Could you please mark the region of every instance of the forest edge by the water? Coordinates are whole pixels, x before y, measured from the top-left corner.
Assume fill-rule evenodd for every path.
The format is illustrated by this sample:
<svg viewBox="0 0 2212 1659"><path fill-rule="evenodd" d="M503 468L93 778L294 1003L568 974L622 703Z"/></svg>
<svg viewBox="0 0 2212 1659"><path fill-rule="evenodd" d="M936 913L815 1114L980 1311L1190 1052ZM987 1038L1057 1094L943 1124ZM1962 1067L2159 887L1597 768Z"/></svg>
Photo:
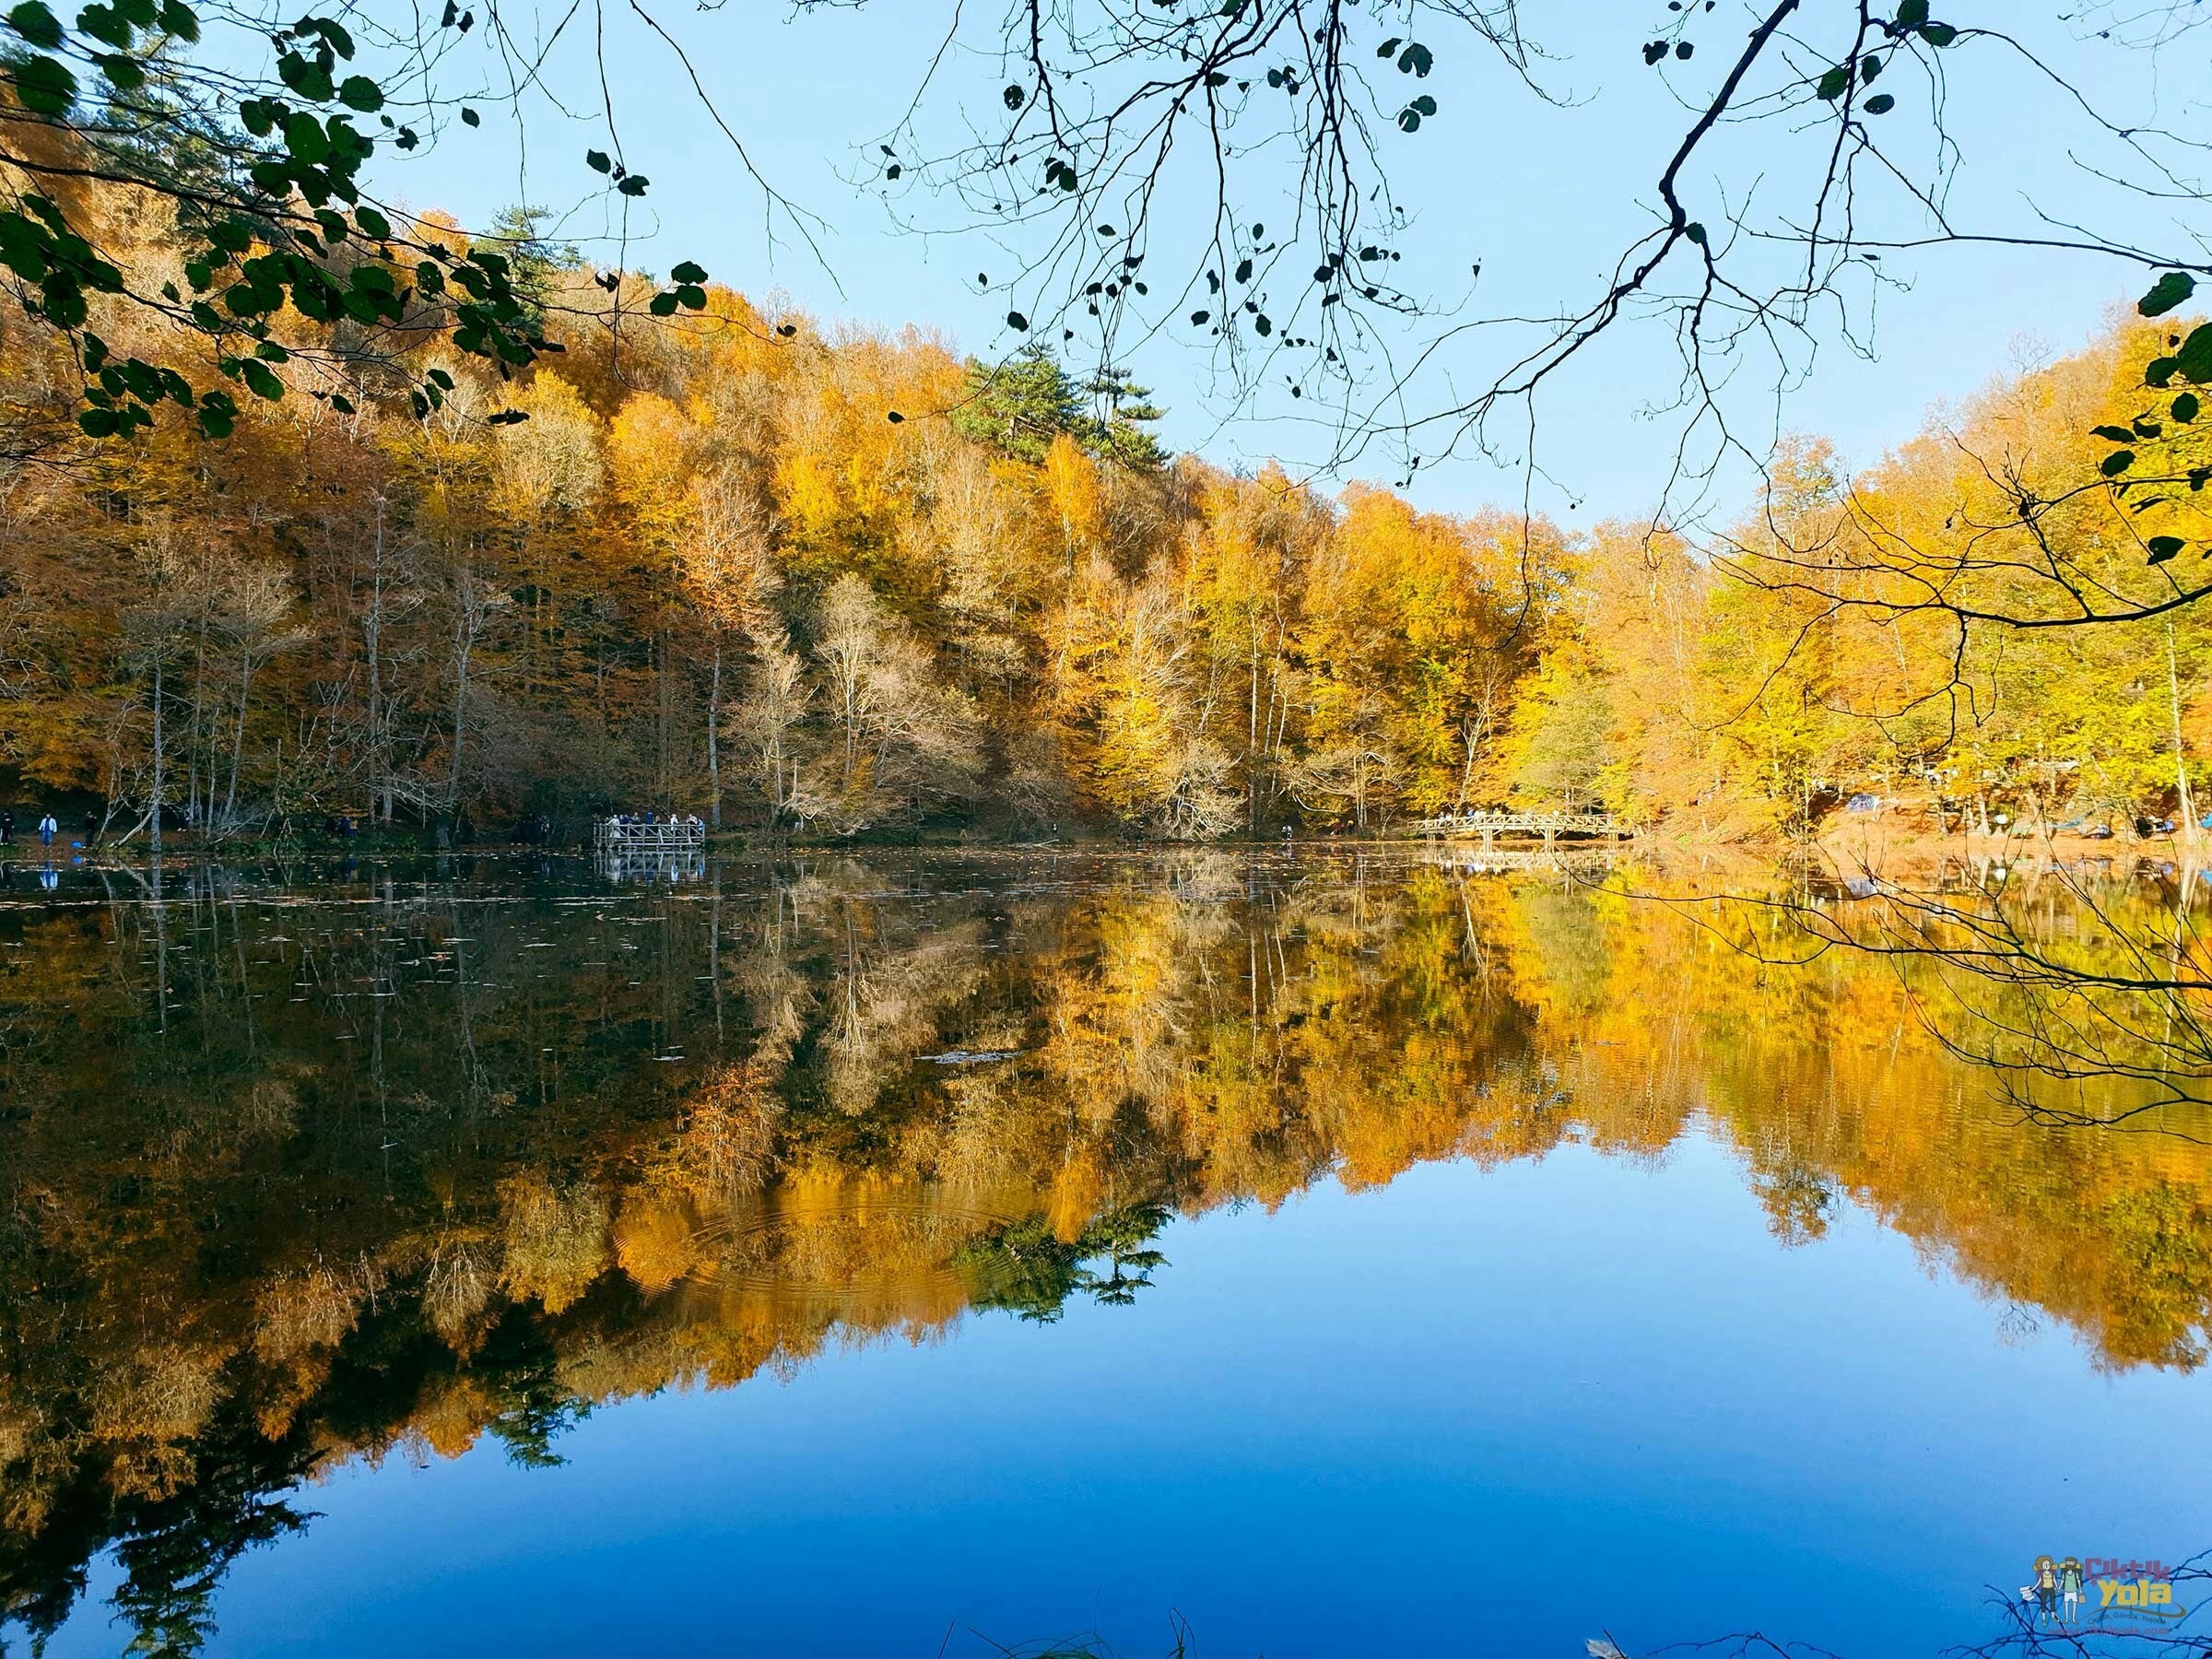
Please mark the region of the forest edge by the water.
<svg viewBox="0 0 2212 1659"><path fill-rule="evenodd" d="M810 840L1111 835L1174 840L1400 832L1421 815L1467 806L1602 806L1664 841L1766 843L1873 809L1914 835L2099 834L2194 821L2212 728L2212 632L2194 606L2080 629L1981 621L2041 604L2043 579L2010 541L2126 588L2198 493L2125 499L2097 430L2139 403L2147 363L2177 335L2131 318L2075 356L2029 366L1930 418L1924 435L1856 473L1811 438L1784 447L1763 496L1707 546L1625 523L1578 530L1515 511L1439 515L1367 484L1331 496L1271 469L1248 477L1159 451L1145 391L1112 372L1079 383L1041 348L992 370L928 335L833 329L712 287L695 315L622 315L607 289L634 280L544 241L525 212L507 222L512 268L559 353L502 394L525 419L486 424L493 383L426 326L409 350L453 384L434 410L292 400L247 411L223 444L163 427L124 444L84 440L63 344L18 331L0 353L0 383L22 440L0 490L0 806L110 845L163 829L210 843L308 837L333 821L445 839L575 831L592 813L652 807L698 814L719 831ZM174 228L88 193L127 265L156 276L177 256ZM2188 477L2204 441L2184 423L2160 439L2159 469ZM1942 607L1899 601L1944 570Z"/></svg>

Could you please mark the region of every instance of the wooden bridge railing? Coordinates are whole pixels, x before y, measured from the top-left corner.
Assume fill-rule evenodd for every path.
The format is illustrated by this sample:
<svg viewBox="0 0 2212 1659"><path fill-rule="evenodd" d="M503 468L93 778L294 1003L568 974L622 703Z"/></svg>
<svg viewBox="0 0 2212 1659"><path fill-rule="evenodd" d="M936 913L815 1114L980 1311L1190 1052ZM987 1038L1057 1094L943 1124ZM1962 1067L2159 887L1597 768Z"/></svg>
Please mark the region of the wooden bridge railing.
<svg viewBox="0 0 2212 1659"><path fill-rule="evenodd" d="M1519 812L1478 811L1441 815L1418 822L1417 829L1424 836L1479 836L1486 844L1495 839L1512 837L1542 840L1548 847L1559 835L1579 835L1623 839L1634 834L1630 826L1603 812Z"/></svg>
<svg viewBox="0 0 2212 1659"><path fill-rule="evenodd" d="M706 827L696 819L647 822L635 819L604 818L593 822L593 844L597 852L625 853L677 853L698 851L704 846Z"/></svg>

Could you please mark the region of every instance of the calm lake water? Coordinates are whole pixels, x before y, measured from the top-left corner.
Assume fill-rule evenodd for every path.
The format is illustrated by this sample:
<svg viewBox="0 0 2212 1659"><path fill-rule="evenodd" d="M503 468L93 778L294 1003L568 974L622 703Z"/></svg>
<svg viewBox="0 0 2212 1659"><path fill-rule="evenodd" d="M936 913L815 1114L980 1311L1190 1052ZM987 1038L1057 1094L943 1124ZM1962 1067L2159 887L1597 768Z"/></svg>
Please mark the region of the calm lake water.
<svg viewBox="0 0 2212 1659"><path fill-rule="evenodd" d="M1834 952L1802 969L1763 967L1683 912L1540 872L1474 872L1384 853L823 857L618 881L579 861L506 858L210 872L67 871L0 888L0 1638L56 1654L687 1653L979 1655L1077 1640L1210 1655L1578 1654L1603 1632L1630 1653L1750 1630L1872 1659L1988 1640L2041 1553L2176 1563L2212 1544L2212 1124L2164 1119L2138 1133L2026 1124L1987 1071L1947 1053L1888 964Z"/></svg>

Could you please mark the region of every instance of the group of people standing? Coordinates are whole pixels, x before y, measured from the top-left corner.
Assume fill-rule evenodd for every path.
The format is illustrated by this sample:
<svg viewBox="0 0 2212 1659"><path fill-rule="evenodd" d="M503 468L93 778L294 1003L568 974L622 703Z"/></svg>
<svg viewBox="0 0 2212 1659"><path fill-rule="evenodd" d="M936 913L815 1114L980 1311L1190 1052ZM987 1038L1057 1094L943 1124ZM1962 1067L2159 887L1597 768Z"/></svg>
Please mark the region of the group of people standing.
<svg viewBox="0 0 2212 1659"><path fill-rule="evenodd" d="M51 846L60 831L59 820L49 809L37 819L35 830L42 846ZM12 844L17 824L13 810L0 808L0 845ZM96 839L100 824L98 814L87 813L85 832L87 845Z"/></svg>

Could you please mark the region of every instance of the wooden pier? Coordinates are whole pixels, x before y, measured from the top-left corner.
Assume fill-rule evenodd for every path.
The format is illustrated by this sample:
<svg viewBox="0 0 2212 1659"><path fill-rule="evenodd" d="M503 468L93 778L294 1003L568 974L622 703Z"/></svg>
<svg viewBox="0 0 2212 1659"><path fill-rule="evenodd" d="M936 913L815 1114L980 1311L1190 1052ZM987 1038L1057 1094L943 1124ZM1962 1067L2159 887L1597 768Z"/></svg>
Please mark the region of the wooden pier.
<svg viewBox="0 0 2212 1659"><path fill-rule="evenodd" d="M697 853L704 847L706 826L696 819L647 822L635 818L610 818L594 820L592 840L595 852L625 855L664 855Z"/></svg>
<svg viewBox="0 0 2212 1659"><path fill-rule="evenodd" d="M1518 812L1476 811L1442 815L1418 822L1417 829L1423 836L1440 838L1478 837L1486 849L1498 840L1540 840L1548 851L1559 837L1571 836L1615 840L1630 839L1635 833L1630 826L1603 812Z"/></svg>

